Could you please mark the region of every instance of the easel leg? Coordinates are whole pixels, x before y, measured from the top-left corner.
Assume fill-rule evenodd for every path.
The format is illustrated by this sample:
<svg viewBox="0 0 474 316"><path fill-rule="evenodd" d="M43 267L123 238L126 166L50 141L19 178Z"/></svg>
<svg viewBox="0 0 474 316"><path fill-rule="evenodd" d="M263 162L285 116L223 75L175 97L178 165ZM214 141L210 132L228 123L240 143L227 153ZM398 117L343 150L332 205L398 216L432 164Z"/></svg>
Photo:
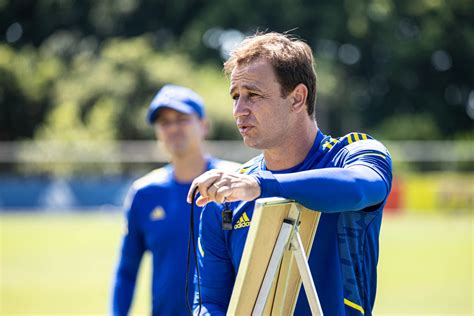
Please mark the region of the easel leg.
<svg viewBox="0 0 474 316"><path fill-rule="evenodd" d="M295 258L302 281L312 314L313 315L323 315L323 313L311 273L308 263L308 259L305 252L298 229L294 225L293 221L285 219L282 226L276 243L261 287L257 299L255 306L252 313L252 316L262 315L267 301L270 290L278 268L281 263L284 251L288 244L288 239L290 238L291 247L290 248Z"/></svg>
<svg viewBox="0 0 474 316"><path fill-rule="evenodd" d="M314 283L308 263L308 259L306 256L304 248L299 233L295 231L292 238L291 242L293 253L295 257L302 280L307 298L311 309L312 315L323 315L322 309L319 300Z"/></svg>

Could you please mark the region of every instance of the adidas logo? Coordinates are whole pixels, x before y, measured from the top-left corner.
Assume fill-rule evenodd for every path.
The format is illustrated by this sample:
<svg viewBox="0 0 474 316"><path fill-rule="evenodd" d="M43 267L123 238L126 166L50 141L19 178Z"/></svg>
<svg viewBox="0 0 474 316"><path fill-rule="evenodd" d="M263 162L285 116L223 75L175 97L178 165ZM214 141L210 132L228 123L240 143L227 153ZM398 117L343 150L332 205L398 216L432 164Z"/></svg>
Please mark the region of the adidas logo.
<svg viewBox="0 0 474 316"><path fill-rule="evenodd" d="M234 229L237 229L250 226L250 220L245 211L241 216L237 222L234 226Z"/></svg>
<svg viewBox="0 0 474 316"><path fill-rule="evenodd" d="M162 207L158 206L150 213L150 219L153 221L159 220L163 220L166 216L164 209Z"/></svg>

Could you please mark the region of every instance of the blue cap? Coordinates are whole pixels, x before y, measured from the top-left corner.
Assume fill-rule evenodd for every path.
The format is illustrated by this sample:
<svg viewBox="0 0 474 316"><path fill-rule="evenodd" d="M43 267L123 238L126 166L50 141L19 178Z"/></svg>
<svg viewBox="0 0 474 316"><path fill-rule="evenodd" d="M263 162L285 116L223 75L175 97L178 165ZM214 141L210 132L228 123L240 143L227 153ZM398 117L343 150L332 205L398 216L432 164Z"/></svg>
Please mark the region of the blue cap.
<svg viewBox="0 0 474 316"><path fill-rule="evenodd" d="M185 114L196 114L201 119L205 116L204 109L204 103L201 97L196 93L190 89L180 86L168 84L162 87L155 96L149 107L147 115L147 119L150 124L153 124L156 118L158 111L163 108L169 108Z"/></svg>

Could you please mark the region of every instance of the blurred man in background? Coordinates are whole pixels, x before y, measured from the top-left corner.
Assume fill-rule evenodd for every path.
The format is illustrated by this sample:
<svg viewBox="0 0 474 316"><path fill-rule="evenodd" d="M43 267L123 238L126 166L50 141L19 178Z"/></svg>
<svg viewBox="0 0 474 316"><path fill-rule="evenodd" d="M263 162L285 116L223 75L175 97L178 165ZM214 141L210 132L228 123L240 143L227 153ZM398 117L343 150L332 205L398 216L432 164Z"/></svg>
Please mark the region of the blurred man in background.
<svg viewBox="0 0 474 316"><path fill-rule="evenodd" d="M125 204L127 227L123 240L113 291L113 315L127 315L131 305L139 266L145 251L151 251L153 266L152 287L152 307L153 315L187 315L185 296L185 284L187 253L187 245L189 233L189 206L186 202L186 196L192 180L204 172L215 168L236 170L238 164L219 160L205 155L203 147L203 141L208 131L208 123L205 118L204 106L202 98L188 88L172 85L166 85L157 94L149 106L147 121L154 126L156 135L171 156L170 164L151 172L134 183L129 192ZM194 264L190 267L191 283L188 301L192 299L193 292L192 279L194 275ZM195 212L195 222L199 221L200 207Z"/></svg>
<svg viewBox="0 0 474 316"><path fill-rule="evenodd" d="M387 150L381 143L362 133L351 133L338 139L325 135L319 130L315 116L316 92L316 74L313 67L313 52L305 42L277 33L267 33L248 38L234 50L224 67L231 79L230 94L233 100L233 115L245 144L250 147L263 150L263 154L246 163L239 173L209 171L195 179L189 191L188 199L191 203L191 192L197 187L201 195L197 202L201 206L211 201L203 211L199 236L199 267L201 271L201 309L196 292L195 309L213 315L225 314L228 306L249 229L248 225L235 225L241 219L250 226L256 198L278 196L297 201L308 208L322 212L309 260L309 264L324 314L329 315L371 315L374 304L376 288L376 267L378 259L378 241L383 209L391 188L391 158ZM233 229L224 231L221 227L223 202L233 211ZM295 315L312 315L302 289L296 306Z"/></svg>

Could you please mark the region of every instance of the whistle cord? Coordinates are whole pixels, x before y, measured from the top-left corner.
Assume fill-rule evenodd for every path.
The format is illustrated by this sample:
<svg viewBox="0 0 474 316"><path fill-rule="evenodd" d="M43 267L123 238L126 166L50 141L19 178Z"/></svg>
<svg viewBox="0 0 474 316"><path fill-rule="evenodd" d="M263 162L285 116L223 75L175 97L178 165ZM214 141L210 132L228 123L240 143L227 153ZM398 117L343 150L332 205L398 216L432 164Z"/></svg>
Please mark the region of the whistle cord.
<svg viewBox="0 0 474 316"><path fill-rule="evenodd" d="M193 314L191 304L190 306L188 298L189 290L189 272L190 268L191 246L192 244L195 266L197 277L197 282L199 302L199 307L197 315L200 315L201 310L202 306L202 300L200 282L200 275L197 257L196 245L194 235L194 202L198 187L193 190L192 197L190 213L190 226L188 242L187 256L186 277L185 293L186 297L186 303L189 314L192 316Z"/></svg>

